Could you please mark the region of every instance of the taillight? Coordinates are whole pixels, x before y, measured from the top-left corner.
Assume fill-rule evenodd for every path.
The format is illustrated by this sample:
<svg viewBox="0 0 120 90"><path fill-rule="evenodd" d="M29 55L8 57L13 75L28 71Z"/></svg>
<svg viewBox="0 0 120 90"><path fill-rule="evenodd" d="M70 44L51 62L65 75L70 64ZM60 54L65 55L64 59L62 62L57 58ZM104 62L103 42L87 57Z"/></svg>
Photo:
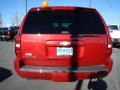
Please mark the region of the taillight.
<svg viewBox="0 0 120 90"><path fill-rule="evenodd" d="M21 39L20 35L17 35L15 45L15 51L16 55L21 55Z"/></svg>
<svg viewBox="0 0 120 90"><path fill-rule="evenodd" d="M107 53L108 51L108 55L109 57L112 53L112 40L110 36L108 34L108 41L107 46L108 50Z"/></svg>
<svg viewBox="0 0 120 90"><path fill-rule="evenodd" d="M8 30L7 34L10 35L10 32Z"/></svg>

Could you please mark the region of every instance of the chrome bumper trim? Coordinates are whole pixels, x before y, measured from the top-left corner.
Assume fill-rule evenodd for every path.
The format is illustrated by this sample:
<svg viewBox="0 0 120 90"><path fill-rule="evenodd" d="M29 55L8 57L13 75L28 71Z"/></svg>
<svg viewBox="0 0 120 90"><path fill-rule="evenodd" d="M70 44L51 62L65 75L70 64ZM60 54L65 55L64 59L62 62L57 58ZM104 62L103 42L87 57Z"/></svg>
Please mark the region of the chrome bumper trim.
<svg viewBox="0 0 120 90"><path fill-rule="evenodd" d="M105 65L101 65L89 66L83 66L75 68L65 67L52 67L40 66L36 66L24 65L26 66L22 66L20 69L20 71L29 72L40 72L38 73L47 72L52 72L50 73L55 72L94 72L107 71L108 70L106 66Z"/></svg>

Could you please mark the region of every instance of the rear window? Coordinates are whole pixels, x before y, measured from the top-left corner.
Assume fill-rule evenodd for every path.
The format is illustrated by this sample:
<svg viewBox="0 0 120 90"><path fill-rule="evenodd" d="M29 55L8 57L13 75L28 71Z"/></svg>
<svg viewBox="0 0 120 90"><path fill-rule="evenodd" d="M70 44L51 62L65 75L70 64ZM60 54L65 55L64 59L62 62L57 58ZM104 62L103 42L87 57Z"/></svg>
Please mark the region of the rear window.
<svg viewBox="0 0 120 90"><path fill-rule="evenodd" d="M24 24L22 33L29 34L39 34L37 33L44 34L74 34L72 33L81 34L104 34L106 33L105 30L104 26L101 20L99 15L98 14L94 12L78 11L66 11L58 10L60 11L55 10L55 11L50 10L48 11L38 11L40 12L36 11L30 12L27 17Z"/></svg>

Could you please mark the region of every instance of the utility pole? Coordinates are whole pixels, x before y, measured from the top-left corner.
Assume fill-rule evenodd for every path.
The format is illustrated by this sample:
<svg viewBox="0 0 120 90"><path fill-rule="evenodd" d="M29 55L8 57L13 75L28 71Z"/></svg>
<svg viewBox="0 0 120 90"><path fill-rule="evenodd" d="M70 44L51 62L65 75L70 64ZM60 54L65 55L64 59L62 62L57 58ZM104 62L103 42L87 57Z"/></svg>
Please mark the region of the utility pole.
<svg viewBox="0 0 120 90"><path fill-rule="evenodd" d="M118 18L120 21L120 16ZM119 30L120 28L120 23L119 25Z"/></svg>
<svg viewBox="0 0 120 90"><path fill-rule="evenodd" d="M3 21L2 16L0 11L0 27L4 26L3 25Z"/></svg>
<svg viewBox="0 0 120 90"><path fill-rule="evenodd" d="M110 1L109 5L110 4L109 8L110 7L111 9L111 0Z"/></svg>
<svg viewBox="0 0 120 90"><path fill-rule="evenodd" d="M21 23L21 4L20 0L19 1L19 23Z"/></svg>
<svg viewBox="0 0 120 90"><path fill-rule="evenodd" d="M25 2L26 12L27 14L27 0L25 0Z"/></svg>
<svg viewBox="0 0 120 90"><path fill-rule="evenodd" d="M89 6L91 9L91 0L89 0Z"/></svg>

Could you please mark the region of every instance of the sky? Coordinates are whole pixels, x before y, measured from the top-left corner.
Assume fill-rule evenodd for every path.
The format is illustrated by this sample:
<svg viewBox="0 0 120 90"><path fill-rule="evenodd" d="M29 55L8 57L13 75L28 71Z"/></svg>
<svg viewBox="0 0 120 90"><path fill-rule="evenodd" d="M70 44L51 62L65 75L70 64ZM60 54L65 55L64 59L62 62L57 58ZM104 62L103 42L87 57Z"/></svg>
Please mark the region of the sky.
<svg viewBox="0 0 120 90"><path fill-rule="evenodd" d="M120 0L54 0L48 0L49 4L49 6L72 6L85 7L89 7L97 9L99 12L103 17L107 25L110 24L115 24L120 25ZM6 26L11 26L14 21L13 17L14 17L17 12L18 15L21 22L26 13L26 6L25 2L26 0L0 0L0 13L3 21L3 25ZM44 0L27 0L27 7L28 10L33 7L37 7L41 6L41 5L43 1ZM91 5L90 2L90 1L91 1Z"/></svg>

